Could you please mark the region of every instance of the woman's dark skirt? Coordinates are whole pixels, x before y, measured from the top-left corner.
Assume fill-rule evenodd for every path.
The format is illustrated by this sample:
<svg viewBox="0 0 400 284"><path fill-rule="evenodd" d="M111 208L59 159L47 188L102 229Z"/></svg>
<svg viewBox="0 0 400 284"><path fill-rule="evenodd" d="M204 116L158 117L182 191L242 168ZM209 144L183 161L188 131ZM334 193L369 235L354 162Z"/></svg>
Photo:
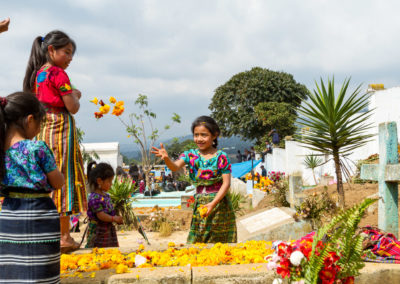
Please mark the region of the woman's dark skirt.
<svg viewBox="0 0 400 284"><path fill-rule="evenodd" d="M60 283L60 228L59 215L54 203L50 197L30 198L15 198L5 197L0 214L0 283Z"/></svg>

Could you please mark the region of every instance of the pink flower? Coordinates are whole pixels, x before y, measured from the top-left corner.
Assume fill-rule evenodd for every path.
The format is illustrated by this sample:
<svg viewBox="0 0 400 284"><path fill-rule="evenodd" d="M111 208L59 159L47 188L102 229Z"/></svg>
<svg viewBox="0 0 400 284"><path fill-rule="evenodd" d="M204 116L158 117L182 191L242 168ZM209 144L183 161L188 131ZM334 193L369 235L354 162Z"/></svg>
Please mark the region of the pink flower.
<svg viewBox="0 0 400 284"><path fill-rule="evenodd" d="M212 170L206 169L207 170L202 170L199 176L200 179L203 179L208 180L212 178L214 174Z"/></svg>

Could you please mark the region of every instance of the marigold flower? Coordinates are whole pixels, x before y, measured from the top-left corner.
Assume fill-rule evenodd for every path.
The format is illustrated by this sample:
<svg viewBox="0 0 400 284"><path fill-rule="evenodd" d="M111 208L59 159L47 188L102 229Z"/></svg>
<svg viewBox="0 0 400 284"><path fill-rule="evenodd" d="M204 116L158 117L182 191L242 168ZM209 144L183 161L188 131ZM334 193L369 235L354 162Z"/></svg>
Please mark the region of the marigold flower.
<svg viewBox="0 0 400 284"><path fill-rule="evenodd" d="M106 104L102 106L99 108L99 109L101 113L106 114L109 112L110 108L110 106Z"/></svg>
<svg viewBox="0 0 400 284"><path fill-rule="evenodd" d="M124 101L118 101L115 105L119 107L123 106L124 105Z"/></svg>
<svg viewBox="0 0 400 284"><path fill-rule="evenodd" d="M203 218L204 218L208 211L208 208L203 205L201 205L199 209L200 216Z"/></svg>
<svg viewBox="0 0 400 284"><path fill-rule="evenodd" d="M103 117L103 113L99 112L95 112L94 114L96 119L101 119L99 118Z"/></svg>
<svg viewBox="0 0 400 284"><path fill-rule="evenodd" d="M109 101L111 102L109 103L115 104L116 103L116 99L114 97L110 97Z"/></svg>
<svg viewBox="0 0 400 284"><path fill-rule="evenodd" d="M96 105L98 104L98 98L96 97L93 99L89 101L93 103Z"/></svg>
<svg viewBox="0 0 400 284"><path fill-rule="evenodd" d="M124 107L123 105L119 106L115 105L113 108L112 115L119 116L124 112Z"/></svg>

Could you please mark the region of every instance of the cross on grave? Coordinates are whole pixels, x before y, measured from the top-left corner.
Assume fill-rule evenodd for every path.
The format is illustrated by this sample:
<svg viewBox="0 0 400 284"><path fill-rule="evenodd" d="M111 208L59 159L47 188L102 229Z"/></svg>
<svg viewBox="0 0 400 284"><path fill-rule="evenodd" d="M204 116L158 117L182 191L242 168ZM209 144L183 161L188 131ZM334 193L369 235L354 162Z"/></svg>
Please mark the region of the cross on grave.
<svg viewBox="0 0 400 284"><path fill-rule="evenodd" d="M378 227L383 230L394 234L398 239L398 182L400 182L400 165L398 162L398 146L397 126L395 122L387 122L379 124L379 164L366 164L362 165L360 178L365 179L378 181L379 185L378 218Z"/></svg>

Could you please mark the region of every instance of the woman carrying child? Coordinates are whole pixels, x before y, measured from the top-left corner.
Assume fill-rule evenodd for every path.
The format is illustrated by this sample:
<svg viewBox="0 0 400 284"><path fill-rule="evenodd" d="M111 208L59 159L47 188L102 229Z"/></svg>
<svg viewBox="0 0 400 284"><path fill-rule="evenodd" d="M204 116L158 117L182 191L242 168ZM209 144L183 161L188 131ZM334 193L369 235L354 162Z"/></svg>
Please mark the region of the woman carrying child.
<svg viewBox="0 0 400 284"><path fill-rule="evenodd" d="M60 283L60 226L59 215L50 194L54 189L63 187L64 177L58 169L52 152L44 141L31 141L40 132L40 124L45 115L45 111L37 98L30 93L17 92L4 98L0 96L0 193L5 197L0 215L0 283Z"/></svg>
<svg viewBox="0 0 400 284"><path fill-rule="evenodd" d="M220 130L216 122L211 117L205 116L199 116L192 124L191 130L198 149L193 149L183 152L177 161L172 161L161 142L160 148L152 147L152 153L164 160L169 169L176 171L188 164L189 170L189 176L196 187L195 201L192 221L187 242L192 243L200 242L205 243L233 243L237 241L237 234L235 216L228 191L230 186L231 172L231 165L227 154L221 150L217 150L218 138ZM203 208L206 208L206 213L202 214Z"/></svg>
<svg viewBox="0 0 400 284"><path fill-rule="evenodd" d="M111 187L114 176L114 170L108 163L102 163L96 164L96 162L91 162L88 166L88 175L89 187L91 191L89 197L87 214L89 219L89 224L86 248L101 247L117 247L119 246L115 227L113 223L122 224L124 219L120 216L116 216L115 211L110 196L107 192Z"/></svg>
<svg viewBox="0 0 400 284"><path fill-rule="evenodd" d="M73 115L79 111L81 94L79 90L72 87L69 77L65 71L68 67L76 50L75 42L66 34L60 31L52 31L44 37L38 36L34 40L23 84L25 92L33 92L46 108L46 115L37 138L46 142L53 151L58 167L65 176L65 185L61 188L57 188L52 197L60 215L61 237L61 251L65 253L78 249L80 245L71 238L69 231L69 216L85 212L87 208L85 181L83 162L77 137L75 122Z"/></svg>

